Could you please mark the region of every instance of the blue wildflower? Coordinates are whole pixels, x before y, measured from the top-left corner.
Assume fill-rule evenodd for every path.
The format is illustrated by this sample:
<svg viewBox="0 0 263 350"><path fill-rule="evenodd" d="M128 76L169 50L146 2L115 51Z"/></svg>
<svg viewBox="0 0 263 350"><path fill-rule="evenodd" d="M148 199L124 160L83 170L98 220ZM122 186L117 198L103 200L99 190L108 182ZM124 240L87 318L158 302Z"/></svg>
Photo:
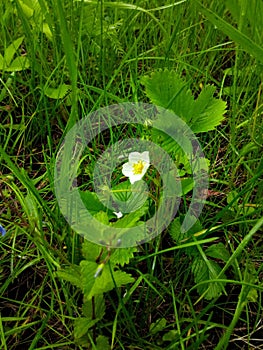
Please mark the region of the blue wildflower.
<svg viewBox="0 0 263 350"><path fill-rule="evenodd" d="M0 232L3 237L6 233L6 231L0 223Z"/></svg>

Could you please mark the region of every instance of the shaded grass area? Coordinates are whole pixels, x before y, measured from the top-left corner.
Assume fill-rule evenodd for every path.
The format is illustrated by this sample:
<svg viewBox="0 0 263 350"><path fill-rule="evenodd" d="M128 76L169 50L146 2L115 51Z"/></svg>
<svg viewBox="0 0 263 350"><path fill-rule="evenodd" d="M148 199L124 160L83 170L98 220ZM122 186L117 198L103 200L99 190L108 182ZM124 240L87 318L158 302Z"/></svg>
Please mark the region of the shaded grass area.
<svg viewBox="0 0 263 350"><path fill-rule="evenodd" d="M60 213L54 194L53 173L56 154L63 134L79 119L100 107L126 101L147 101L140 80L143 75L159 68L174 69L190 83L193 91L198 94L207 83L217 86L217 95L228 102L228 111L224 122L217 130L198 136L210 165L210 191L200 220L203 228L210 230L206 237L225 244L232 256L262 215L262 142L262 62L256 59L242 41L242 36L233 39L224 24L219 29L196 2L188 1L167 5L154 0L134 2L124 5L118 3L58 1L38 1L32 8L24 1L14 1L14 6L5 0L0 4L1 30L1 51L6 63L1 69L0 111L1 115L0 138L1 151L0 190L1 202L0 207L1 223L8 232L1 240L0 335L2 349L83 349L86 345L74 343L73 320L81 314L82 296L76 288L55 276L57 269L71 263L79 263L81 259L81 239L69 227ZM251 285L250 294L235 325L229 341L229 349L263 349L262 336L262 228L259 227L241 253L234 259L234 266L227 270L226 294L211 301L200 299L191 272L191 262L183 249L173 250L174 243L167 232L152 242L142 246L140 251L125 269L137 278L135 284L106 294L106 315L97 326L96 333L106 335L117 349L214 349L235 317L246 282ZM247 6L244 1L203 1L203 5L246 36L258 46L262 45L262 25L255 14L260 13L261 1L253 1ZM92 144L91 163L100 154L104 140ZM12 56L9 47L15 39L24 36L22 43ZM15 57L26 57L29 63L21 61L12 66ZM135 130L131 127L126 134L133 135Z"/></svg>

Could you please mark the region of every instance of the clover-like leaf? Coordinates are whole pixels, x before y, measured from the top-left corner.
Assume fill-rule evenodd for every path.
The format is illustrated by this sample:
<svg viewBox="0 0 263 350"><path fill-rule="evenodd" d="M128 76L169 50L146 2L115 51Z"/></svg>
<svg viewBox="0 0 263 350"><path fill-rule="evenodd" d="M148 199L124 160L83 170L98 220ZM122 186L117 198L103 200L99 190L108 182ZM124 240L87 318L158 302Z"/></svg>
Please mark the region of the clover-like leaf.
<svg viewBox="0 0 263 350"><path fill-rule="evenodd" d="M150 99L152 103L172 111L189 125L192 131L196 133L212 130L223 120L226 107L226 103L219 99L213 98L216 88L209 85L203 88L199 96L195 99L189 87L189 84L182 79L176 72L167 70L160 70L155 72L154 72L149 76L144 76L140 82L145 86L146 94ZM176 122L174 122L174 128L177 127Z"/></svg>

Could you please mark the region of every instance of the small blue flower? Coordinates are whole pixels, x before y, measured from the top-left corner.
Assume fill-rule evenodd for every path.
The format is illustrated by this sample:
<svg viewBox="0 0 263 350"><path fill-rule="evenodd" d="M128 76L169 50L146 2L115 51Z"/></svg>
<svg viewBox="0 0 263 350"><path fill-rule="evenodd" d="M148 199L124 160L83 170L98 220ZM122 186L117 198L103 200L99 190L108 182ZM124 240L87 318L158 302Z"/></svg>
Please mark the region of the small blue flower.
<svg viewBox="0 0 263 350"><path fill-rule="evenodd" d="M0 223L0 232L3 237L6 233L6 231Z"/></svg>

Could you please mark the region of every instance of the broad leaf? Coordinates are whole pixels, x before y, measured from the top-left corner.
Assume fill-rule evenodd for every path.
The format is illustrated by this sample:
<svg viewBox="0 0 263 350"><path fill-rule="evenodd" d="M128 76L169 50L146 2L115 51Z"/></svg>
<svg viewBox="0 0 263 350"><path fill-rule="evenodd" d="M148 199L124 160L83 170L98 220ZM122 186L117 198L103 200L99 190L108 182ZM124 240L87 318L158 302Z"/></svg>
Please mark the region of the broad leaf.
<svg viewBox="0 0 263 350"><path fill-rule="evenodd" d="M94 302L91 300L86 300L82 306L82 311L84 316L88 318L92 319L95 313L95 318L101 320L103 317L105 313L105 302L102 294L100 295L99 295L94 298ZM93 306L95 307L93 310Z"/></svg>
<svg viewBox="0 0 263 350"><path fill-rule="evenodd" d="M96 272L98 266L96 263L85 261L80 262L81 268L83 287L84 294L86 299L89 300L94 296L107 292L117 287L133 282L134 278L130 275L124 272L120 271L113 271L114 282L108 265L104 266L102 273L99 277L95 278L94 276Z"/></svg>
<svg viewBox="0 0 263 350"><path fill-rule="evenodd" d="M101 253L102 249L103 249L102 246L98 245L87 240L84 240L83 244L82 245L82 254L84 258L88 261L95 262Z"/></svg>
<svg viewBox="0 0 263 350"><path fill-rule="evenodd" d="M10 65L13 59L15 54L18 50L24 39L24 36L21 37L13 41L6 49L4 53L4 58L6 66L7 69ZM3 69L2 66L1 69Z"/></svg>
<svg viewBox="0 0 263 350"><path fill-rule="evenodd" d="M96 347L92 347L92 350L110 350L111 348L109 344L108 338L102 335L99 335L96 339Z"/></svg>
<svg viewBox="0 0 263 350"><path fill-rule="evenodd" d="M226 103L219 99L215 99L213 96L215 92L216 87L207 85L201 92L198 97L195 101L194 108L195 110L189 122L191 129L194 133L205 132L213 129L220 124L223 119L223 115L226 109Z"/></svg>
<svg viewBox="0 0 263 350"><path fill-rule="evenodd" d="M133 247L129 248L120 248L115 250L111 256L110 260L112 265L113 263L114 265L118 264L122 266L129 263L130 259L133 258L135 252L139 251L138 250L136 247Z"/></svg>
<svg viewBox="0 0 263 350"><path fill-rule="evenodd" d="M10 72L21 71L30 67L30 62L28 58L24 56L18 56L20 57L16 57L11 63L5 70L5 71Z"/></svg>
<svg viewBox="0 0 263 350"><path fill-rule="evenodd" d="M80 195L82 200L89 212L89 213L93 215L98 212L102 211L106 211L107 209L101 202L98 197L96 193L88 191L80 191Z"/></svg>
<svg viewBox="0 0 263 350"><path fill-rule="evenodd" d="M82 288L82 283L81 278L80 267L76 265L71 265L71 266L64 269L58 270L56 273L57 276L63 279L80 288Z"/></svg>
<svg viewBox="0 0 263 350"><path fill-rule="evenodd" d="M91 327L93 327L98 321L98 319L82 318L84 317L80 318L80 317L74 320L74 338L77 339L78 339L85 335Z"/></svg>
<svg viewBox="0 0 263 350"><path fill-rule="evenodd" d="M220 259L226 262L229 260L230 256L229 252L226 248L222 242L219 243L215 244L214 244L210 246L210 247L206 249L205 253L209 256L216 259Z"/></svg>
<svg viewBox="0 0 263 350"><path fill-rule="evenodd" d="M172 111L189 125L192 131L197 133L212 130L223 120L223 115L226 108L226 103L213 97L216 88L212 86L206 86L195 101L194 97L186 82L177 74L173 71L164 70L160 70L153 73L149 76L144 76L141 81L145 88L147 96L149 97L152 103ZM175 119L173 127L176 131L177 124Z"/></svg>
<svg viewBox="0 0 263 350"><path fill-rule="evenodd" d="M60 86L56 88L46 87L44 88L44 92L47 97L54 99L60 99L64 98L71 89L71 86L66 84L61 84Z"/></svg>
<svg viewBox="0 0 263 350"><path fill-rule="evenodd" d="M214 261L209 261L211 260L204 261L202 257L198 256L194 259L192 265L192 272L194 275L195 283L198 284L201 282L206 282L208 283L203 283L197 286L198 293L201 295L204 293L204 299L210 300L218 296L222 293L225 283L219 282L208 282L212 279L213 281L221 271L220 266ZM225 275L221 275L221 279L225 279Z"/></svg>

